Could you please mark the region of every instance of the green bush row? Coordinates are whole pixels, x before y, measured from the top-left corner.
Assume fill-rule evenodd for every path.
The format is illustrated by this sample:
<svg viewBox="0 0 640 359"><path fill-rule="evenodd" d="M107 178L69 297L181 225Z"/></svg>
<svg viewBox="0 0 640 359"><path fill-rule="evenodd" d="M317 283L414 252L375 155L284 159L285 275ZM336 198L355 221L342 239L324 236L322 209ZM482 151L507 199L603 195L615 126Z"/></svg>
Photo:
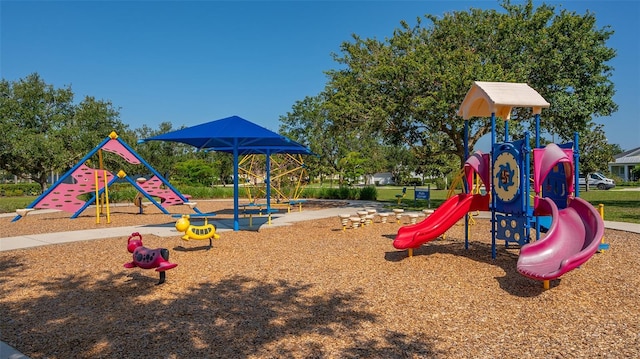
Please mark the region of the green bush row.
<svg viewBox="0 0 640 359"><path fill-rule="evenodd" d="M9 183L7 184L0 184L0 196L12 196L35 195L39 195L41 191L40 185L36 183L19 183L17 184Z"/></svg>
<svg viewBox="0 0 640 359"><path fill-rule="evenodd" d="M619 187L640 187L640 181L626 181L628 182L620 181L621 182L616 181L616 185Z"/></svg>
<svg viewBox="0 0 640 359"><path fill-rule="evenodd" d="M300 197L306 198L333 199L370 200L374 201L377 200L377 190L375 186L367 186L359 188L342 186L335 188L305 188ZM195 199L228 198L233 198L233 186L221 187L185 186L178 186L175 188L183 194ZM110 202L114 203L133 202L138 192L131 184L115 184L109 187L108 192ZM0 185L0 193L5 196L40 195L40 186L37 184L22 184L14 184ZM86 201L94 197L94 193L87 193L80 196L80 198ZM240 197L247 197L248 194L244 188L240 188Z"/></svg>
<svg viewBox="0 0 640 359"><path fill-rule="evenodd" d="M179 186L175 187L184 195L188 195L195 199L208 199L215 198L220 199L229 198L233 198L233 186L221 187L214 187L192 186ZM240 194L244 194L241 188Z"/></svg>
<svg viewBox="0 0 640 359"><path fill-rule="evenodd" d="M233 187L208 187L186 186L177 186L176 189L184 195L196 199L227 198L233 198ZM116 203L129 202L133 202L138 192L135 188L128 184L115 184L109 187L108 193L110 202ZM85 201L93 197L93 194L87 193L80 197Z"/></svg>
<svg viewBox="0 0 640 359"><path fill-rule="evenodd" d="M302 192L302 197L307 198L330 199L357 200L377 200L377 190L375 186L367 186L360 188L343 186L336 188L307 188Z"/></svg>

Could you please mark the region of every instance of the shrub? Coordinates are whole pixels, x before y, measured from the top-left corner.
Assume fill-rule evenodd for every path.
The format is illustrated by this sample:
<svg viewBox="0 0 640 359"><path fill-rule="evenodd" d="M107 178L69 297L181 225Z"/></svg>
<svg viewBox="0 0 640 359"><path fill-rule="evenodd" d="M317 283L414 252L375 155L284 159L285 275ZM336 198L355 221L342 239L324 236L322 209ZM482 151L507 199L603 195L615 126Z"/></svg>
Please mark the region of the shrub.
<svg viewBox="0 0 640 359"><path fill-rule="evenodd" d="M436 188L434 189L447 189L446 187L446 183L444 178L436 178L434 181L435 186Z"/></svg>
<svg viewBox="0 0 640 359"><path fill-rule="evenodd" d="M375 201L377 198L377 189L373 186L365 186L360 190L359 199L362 200L371 200Z"/></svg>
<svg viewBox="0 0 640 359"><path fill-rule="evenodd" d="M337 198L340 199L349 199L353 198L353 193L351 192L356 192L354 191L356 190L346 186L340 186L337 192Z"/></svg>
<svg viewBox="0 0 640 359"><path fill-rule="evenodd" d="M137 193L136 189L130 186L127 188L120 186L111 186L108 191L109 198L109 202L116 203L133 202L135 197Z"/></svg>
<svg viewBox="0 0 640 359"><path fill-rule="evenodd" d="M421 186L423 183L421 179L419 178L408 178L404 183L405 186Z"/></svg>
<svg viewBox="0 0 640 359"><path fill-rule="evenodd" d="M233 186L228 187L192 186L179 186L177 189L184 195L188 195L195 199L227 198L233 198ZM244 192L244 188L240 188L240 194L246 196L246 193Z"/></svg>

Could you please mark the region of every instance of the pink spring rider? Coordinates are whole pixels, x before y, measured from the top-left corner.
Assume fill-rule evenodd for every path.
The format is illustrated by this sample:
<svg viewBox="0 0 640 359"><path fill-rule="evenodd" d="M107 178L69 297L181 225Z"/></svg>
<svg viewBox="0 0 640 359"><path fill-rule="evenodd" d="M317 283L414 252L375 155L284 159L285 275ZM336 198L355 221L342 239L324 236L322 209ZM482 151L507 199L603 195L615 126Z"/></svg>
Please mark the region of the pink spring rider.
<svg viewBox="0 0 640 359"><path fill-rule="evenodd" d="M179 264L169 262L169 250L165 248L161 248L151 249L143 246L142 237L139 232L134 232L128 239L127 250L133 254L133 261L124 264L124 268L133 268L137 267L145 269L154 269L159 272L160 277L158 285L164 283L166 278L165 271L175 267Z"/></svg>

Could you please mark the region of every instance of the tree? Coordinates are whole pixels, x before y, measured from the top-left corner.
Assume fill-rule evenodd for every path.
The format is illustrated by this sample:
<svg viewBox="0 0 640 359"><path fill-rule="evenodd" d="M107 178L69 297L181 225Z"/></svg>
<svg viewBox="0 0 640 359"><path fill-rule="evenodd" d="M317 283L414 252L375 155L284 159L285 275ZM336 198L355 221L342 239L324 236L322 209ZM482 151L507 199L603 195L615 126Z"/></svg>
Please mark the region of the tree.
<svg viewBox="0 0 640 359"><path fill-rule="evenodd" d="M394 183L399 184L404 184L405 179L409 178L412 171L416 172L418 169L417 161L414 155L406 147L400 146L387 146L384 151L386 159L386 171L391 173Z"/></svg>
<svg viewBox="0 0 640 359"><path fill-rule="evenodd" d="M305 159L308 165L308 169L310 177L321 177L333 173L335 168L335 164L340 153L339 142L334 139L335 136L332 123L326 111L323 107L324 100L320 96L312 97L307 96L302 101L296 101L292 107L292 110L285 115L280 117L280 124L279 133L307 147L318 156L308 156Z"/></svg>
<svg viewBox="0 0 640 359"><path fill-rule="evenodd" d="M136 143L132 132L119 119L119 112L110 101L99 101L90 96L86 96L82 101L74 107L74 115L60 133L64 148L61 154L64 168L70 168L113 132L128 143ZM96 168L109 169L123 169L126 173L132 166L118 155L105 155L105 153L98 153L91 158L89 164Z"/></svg>
<svg viewBox="0 0 640 359"><path fill-rule="evenodd" d="M422 161L433 164L448 161L447 156L454 155L464 164L463 131L464 122L457 116L457 111L473 81L526 82L541 93L551 104L551 109L543 111L542 129L569 141L576 130L582 135L590 128L594 117L608 115L617 109L612 99L614 92L610 79L612 68L606 63L615 56L615 51L605 46L612 33L608 28L597 29L593 13L582 15L567 11L555 12L555 8L544 4L534 10L532 0L516 6L505 0L502 4L504 12L475 9L450 13L440 17L425 15L431 26L423 26L420 17L414 27L403 21L392 37L383 41L353 36L353 41L341 44L341 56L334 55L342 69L328 71L329 81L325 91L326 108L332 115L331 119L342 124L345 129L357 128L373 136L380 134L390 143L407 145L414 153L423 155ZM470 119L470 147L491 130L488 119ZM523 120L531 118L529 109L513 109L513 120ZM511 120L510 129L516 134L525 123Z"/></svg>
<svg viewBox="0 0 640 359"><path fill-rule="evenodd" d="M361 148L364 140L359 136L358 131L343 128L339 122L334 120L325 107L326 100L321 95L314 97L307 97L303 100L295 103L291 111L285 116L280 117L281 124L280 133L308 147L316 156L308 156L304 158L310 176L317 176L321 178L326 175L331 175L335 173L340 173L340 160L347 156L352 150Z"/></svg>
<svg viewBox="0 0 640 359"><path fill-rule="evenodd" d="M292 111L281 117L280 133L310 148L318 156L307 156L305 160L310 177L321 177L337 173L341 174L342 166L345 162L347 157L353 156L353 151L361 154L361 161L358 165L363 174L372 174L383 171L391 171L393 166L388 159L388 146L383 143L382 138L362 128L351 128L325 107L328 103L323 94L313 97L308 97L294 104Z"/></svg>
<svg viewBox="0 0 640 359"><path fill-rule="evenodd" d="M213 181L214 173L214 169L211 163L204 159L189 159L184 161L178 162L174 165L175 179L181 183L188 185L198 185L211 186Z"/></svg>
<svg viewBox="0 0 640 359"><path fill-rule="evenodd" d="M193 157L193 147L179 143L175 143L166 141L149 141L136 145L136 150L141 157L168 180L173 171L175 164ZM170 122L163 122L159 124L158 129L153 129L146 125L135 130L136 138L143 139L153 137L157 135L163 134L174 130Z"/></svg>
<svg viewBox="0 0 640 359"><path fill-rule="evenodd" d="M365 174L364 166L363 165L366 161L363 157L361 153L354 151L348 153L342 158L338 162L339 169L341 174L349 185L357 183L358 179Z"/></svg>
<svg viewBox="0 0 640 359"><path fill-rule="evenodd" d="M70 86L57 89L46 83L36 72L24 78L12 83L3 79L0 83L0 129L4 135L0 138L0 168L18 177L33 180L41 185L43 191L46 187L48 176L53 171L62 171L67 169L93 148L113 130L127 128L118 120L118 111L108 102L98 101L87 96L80 104L73 104L74 95Z"/></svg>
<svg viewBox="0 0 640 359"><path fill-rule="evenodd" d="M221 152L211 152L213 166L214 170L214 175L219 179L220 183L224 186L232 180L233 174L233 158L232 154Z"/></svg>
<svg viewBox="0 0 640 359"><path fill-rule="evenodd" d="M640 165L635 165L631 172L632 176L631 180L634 181L638 181L639 178L640 180Z"/></svg>

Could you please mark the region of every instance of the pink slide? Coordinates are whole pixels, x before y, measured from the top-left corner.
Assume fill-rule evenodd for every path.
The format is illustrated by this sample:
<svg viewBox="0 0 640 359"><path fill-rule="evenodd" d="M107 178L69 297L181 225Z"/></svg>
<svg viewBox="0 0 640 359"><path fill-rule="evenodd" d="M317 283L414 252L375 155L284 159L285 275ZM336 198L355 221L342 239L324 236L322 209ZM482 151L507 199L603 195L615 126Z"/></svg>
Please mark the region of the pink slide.
<svg viewBox="0 0 640 359"><path fill-rule="evenodd" d="M439 237L469 212L479 210L488 210L489 206L489 196L477 194L474 195L462 193L448 199L429 216L424 220L416 224L404 226L399 229L393 244L396 249L401 249L418 248L423 244Z"/></svg>
<svg viewBox="0 0 640 359"><path fill-rule="evenodd" d="M538 201L535 211L535 215L551 215L552 220L551 227L543 239L524 245L521 249L516 269L523 275L536 280L550 280L558 278L565 273L572 270L586 262L598 249L604 233L604 222L594 207L589 203L580 198L572 198L567 208L560 210L550 198L543 198Z"/></svg>

